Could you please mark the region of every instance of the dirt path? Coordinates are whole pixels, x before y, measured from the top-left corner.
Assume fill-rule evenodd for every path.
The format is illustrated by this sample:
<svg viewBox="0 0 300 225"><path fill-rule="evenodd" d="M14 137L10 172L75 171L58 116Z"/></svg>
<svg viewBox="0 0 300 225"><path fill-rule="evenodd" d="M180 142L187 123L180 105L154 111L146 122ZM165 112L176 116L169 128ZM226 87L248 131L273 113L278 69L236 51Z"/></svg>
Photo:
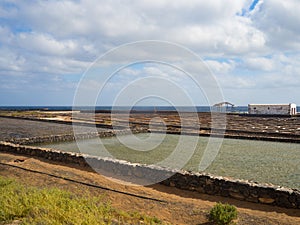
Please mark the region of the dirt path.
<svg viewBox="0 0 300 225"><path fill-rule="evenodd" d="M206 195L193 192L180 190L172 187L168 187L161 185L154 185L149 187L131 186L112 181L92 171L84 170L73 165L59 164L44 160L16 155L0 153L0 162L20 167L68 178L78 181L102 186L107 188L142 196L153 198L163 202L153 200L145 199L88 186L78 183L69 181L59 178L52 177L44 174L39 174L6 165L0 165L0 175L13 178L23 183L40 187L46 187L53 186L69 190L77 194L88 193L95 195L101 195L105 200L110 201L113 206L120 209L128 211L138 211L153 216L155 216L164 221L170 222L172 224L209 224L206 216L211 207L217 202L227 202L238 207L239 217L238 224L300 224L300 210L296 209L287 209L239 201L223 197Z"/></svg>

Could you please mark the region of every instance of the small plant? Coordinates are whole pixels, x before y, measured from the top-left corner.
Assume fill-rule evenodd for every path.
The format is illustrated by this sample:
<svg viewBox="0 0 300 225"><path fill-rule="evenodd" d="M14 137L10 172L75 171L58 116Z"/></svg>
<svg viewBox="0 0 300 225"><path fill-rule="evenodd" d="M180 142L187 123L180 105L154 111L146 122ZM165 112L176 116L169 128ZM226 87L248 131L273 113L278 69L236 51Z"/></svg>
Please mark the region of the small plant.
<svg viewBox="0 0 300 225"><path fill-rule="evenodd" d="M237 219L237 210L235 206L228 204L217 203L211 210L209 214L209 220L213 222L218 225L224 225L231 224L234 219Z"/></svg>

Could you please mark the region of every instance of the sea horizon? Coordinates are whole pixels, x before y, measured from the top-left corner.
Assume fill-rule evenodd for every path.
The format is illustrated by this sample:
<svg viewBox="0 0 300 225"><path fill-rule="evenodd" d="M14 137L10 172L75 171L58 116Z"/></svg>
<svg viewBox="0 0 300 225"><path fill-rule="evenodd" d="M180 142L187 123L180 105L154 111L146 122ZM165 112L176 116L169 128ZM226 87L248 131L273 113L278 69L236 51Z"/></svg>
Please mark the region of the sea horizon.
<svg viewBox="0 0 300 225"><path fill-rule="evenodd" d="M0 110L5 111L28 111L32 110L49 111L70 111L74 110L85 111L110 111L114 110L119 111L148 111L152 112L170 111L193 112L205 112L220 111L233 112L237 112L241 113L248 112L248 106L221 107L221 108L216 107L212 106L75 106L77 107L69 106L57 106L38 105L34 106L0 106ZM297 111L300 112L300 106L297 106Z"/></svg>

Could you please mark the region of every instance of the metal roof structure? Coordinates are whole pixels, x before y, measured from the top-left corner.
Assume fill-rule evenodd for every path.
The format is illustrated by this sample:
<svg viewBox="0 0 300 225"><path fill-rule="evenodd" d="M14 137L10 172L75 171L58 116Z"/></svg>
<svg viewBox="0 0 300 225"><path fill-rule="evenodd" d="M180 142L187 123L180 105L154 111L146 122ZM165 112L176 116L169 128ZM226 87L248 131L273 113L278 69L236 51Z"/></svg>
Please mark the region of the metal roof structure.
<svg viewBox="0 0 300 225"><path fill-rule="evenodd" d="M227 107L229 106L233 107L235 105L229 102L219 102L221 103L214 104L213 107L225 107L223 106Z"/></svg>

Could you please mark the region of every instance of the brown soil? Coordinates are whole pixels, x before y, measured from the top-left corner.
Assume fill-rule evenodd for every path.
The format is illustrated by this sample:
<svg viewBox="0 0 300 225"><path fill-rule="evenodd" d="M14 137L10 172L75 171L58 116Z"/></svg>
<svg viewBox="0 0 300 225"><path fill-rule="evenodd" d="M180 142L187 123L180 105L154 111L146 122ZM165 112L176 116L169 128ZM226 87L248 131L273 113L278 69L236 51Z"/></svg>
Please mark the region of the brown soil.
<svg viewBox="0 0 300 225"><path fill-rule="evenodd" d="M0 164L0 175L13 178L25 184L32 185L39 187L57 187L69 190L77 194L88 193L101 196L112 204L116 208L128 211L136 211L144 213L148 215L155 216L164 221L174 224L208 224L207 215L212 206L218 202L227 202L236 206L239 214L237 224L300 224L300 209L287 209L265 205L245 202L217 196L210 196L189 191L180 190L173 187L168 187L161 185L153 185L149 187L136 186L126 185L119 182L115 182L92 171L69 164L60 164L45 160L4 153L0 153L0 162L42 172L72 179L78 181L99 185L107 188L162 200L163 202L140 198L92 187L43 174L36 173L5 165Z"/></svg>

